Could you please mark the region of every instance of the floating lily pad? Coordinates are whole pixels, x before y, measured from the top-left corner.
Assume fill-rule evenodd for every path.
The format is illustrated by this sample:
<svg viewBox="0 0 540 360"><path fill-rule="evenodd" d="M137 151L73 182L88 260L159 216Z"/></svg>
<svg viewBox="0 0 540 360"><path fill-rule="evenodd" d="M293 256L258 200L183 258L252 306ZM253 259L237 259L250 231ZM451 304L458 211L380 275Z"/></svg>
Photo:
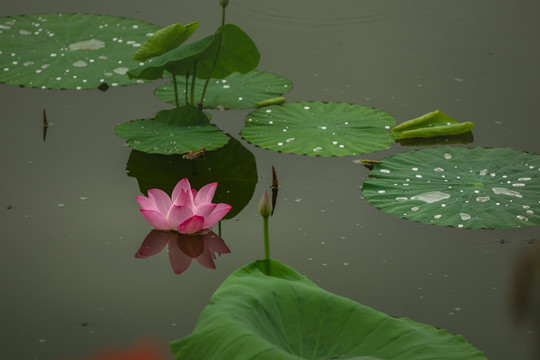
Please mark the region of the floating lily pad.
<svg viewBox="0 0 540 360"><path fill-rule="evenodd" d="M437 110L405 122L393 128L392 132L397 139L423 138L456 135L465 133L470 131L475 125L471 122L467 122L459 123L439 110Z"/></svg>
<svg viewBox="0 0 540 360"><path fill-rule="evenodd" d="M225 203L232 206L231 210L225 215L224 220L233 218L248 204L252 197L258 180L256 163L254 155L237 140L232 137L227 144L216 150L207 152L200 157L193 159L184 159L181 155L176 156L144 153L139 151L131 151L126 167L129 176L136 177L141 193L146 195L149 189L156 188L164 190L168 194L172 193L173 189L180 179L188 178L193 188L198 189L211 182L219 182L213 199L213 203Z"/></svg>
<svg viewBox="0 0 540 360"><path fill-rule="evenodd" d="M260 55L254 43L248 35L235 25L225 23L215 34L185 45L178 47L159 56L146 61L143 66L128 71L128 77L151 80L161 78L165 70L172 74L183 76L188 72L192 74L196 62L196 76L204 80L210 76L217 78L223 78L234 72L245 73L255 69L260 59ZM214 64L218 47L219 51L218 61Z"/></svg>
<svg viewBox="0 0 540 360"><path fill-rule="evenodd" d="M90 14L38 14L20 16L4 17L0 18L0 81L7 84L52 89L95 89L103 83L113 86L135 84L143 81L131 80L125 75L128 69L138 66L138 62L132 59L134 52L152 33L161 28L142 21L119 17Z"/></svg>
<svg viewBox="0 0 540 360"><path fill-rule="evenodd" d="M527 153L508 148L500 149L442 147L407 152L383 159L381 164L375 164L363 186L364 198L373 205L390 214L423 223L462 228L511 228L535 225L540 225L540 155L535 153Z"/></svg>
<svg viewBox="0 0 540 360"><path fill-rule="evenodd" d="M189 105L173 109L160 111L154 119L140 119L118 125L114 130L117 135L128 140L128 145L134 149L145 152L169 155L174 154L181 154L198 151L202 149L211 150L218 148L226 144L230 138L209 122L209 116L195 107Z"/></svg>
<svg viewBox="0 0 540 360"><path fill-rule="evenodd" d="M246 125L240 134L250 143L270 150L288 153L325 156L340 156L361 154L383 149L389 146L395 141L389 130L395 124L395 120L391 115L380 110L364 106L344 103L300 102L298 103L286 103L280 106L274 105L258 109L247 115Z"/></svg>
<svg viewBox="0 0 540 360"><path fill-rule="evenodd" d="M254 70L244 74L236 72L220 80L215 79L211 79L208 85L203 106L206 108L218 108L239 109L252 108L256 107L258 102L281 95L289 91L292 87L290 81L277 75L261 71ZM174 89L172 83L168 83L157 89L155 93L158 98L172 104L175 104ZM184 101L185 97L186 89L185 77L179 77L177 81L180 102ZM199 101L205 81L197 79L196 83L195 98Z"/></svg>
<svg viewBox="0 0 540 360"><path fill-rule="evenodd" d="M395 318L353 301L328 292L320 288L304 276L282 263L272 260L270 264L270 275L266 275L268 262L260 260L242 267L229 276L213 295L209 305L202 311L193 334L170 344L176 359L188 360L193 359L270 359L274 360L323 359L405 359L426 360L438 359L453 360L462 359L475 360L486 359L484 354L465 341L462 336L405 318Z"/></svg>

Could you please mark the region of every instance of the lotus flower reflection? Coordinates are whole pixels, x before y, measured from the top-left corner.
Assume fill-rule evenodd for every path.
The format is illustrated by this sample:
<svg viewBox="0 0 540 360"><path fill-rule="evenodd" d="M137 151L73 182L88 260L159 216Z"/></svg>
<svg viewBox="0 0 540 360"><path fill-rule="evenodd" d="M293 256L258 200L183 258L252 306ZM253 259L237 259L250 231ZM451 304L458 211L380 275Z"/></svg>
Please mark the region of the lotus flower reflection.
<svg viewBox="0 0 540 360"><path fill-rule="evenodd" d="M152 189L148 190L148 197L144 196L135 196L141 207L140 211L148 222L157 230L172 230L177 231L182 234L194 234L209 228L219 222L231 209L230 205L223 203L216 204L211 202L216 190L217 186L216 182L205 185L198 192L192 189L188 179L184 177L175 187L170 198L164 191L157 189Z"/></svg>
<svg viewBox="0 0 540 360"><path fill-rule="evenodd" d="M215 269L216 267L214 261L216 258L216 253L221 254L230 253L230 250L221 237L211 231L205 231L204 234L190 235L184 235L176 232L152 230L147 236L141 245L135 256L137 258L146 258L158 254L168 245L168 254L170 263L174 273L180 274L187 270L193 259L206 268Z"/></svg>

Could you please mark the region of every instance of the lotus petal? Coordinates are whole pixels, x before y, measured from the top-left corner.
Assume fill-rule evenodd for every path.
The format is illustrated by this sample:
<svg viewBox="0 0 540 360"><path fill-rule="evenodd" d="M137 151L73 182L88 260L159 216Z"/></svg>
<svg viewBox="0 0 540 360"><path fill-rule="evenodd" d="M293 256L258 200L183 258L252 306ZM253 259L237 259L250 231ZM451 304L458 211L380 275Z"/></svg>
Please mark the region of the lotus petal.
<svg viewBox="0 0 540 360"><path fill-rule="evenodd" d="M178 224L178 232L182 234L192 234L197 232L203 229L203 227L205 220L202 216L194 215L180 224L179 226Z"/></svg>

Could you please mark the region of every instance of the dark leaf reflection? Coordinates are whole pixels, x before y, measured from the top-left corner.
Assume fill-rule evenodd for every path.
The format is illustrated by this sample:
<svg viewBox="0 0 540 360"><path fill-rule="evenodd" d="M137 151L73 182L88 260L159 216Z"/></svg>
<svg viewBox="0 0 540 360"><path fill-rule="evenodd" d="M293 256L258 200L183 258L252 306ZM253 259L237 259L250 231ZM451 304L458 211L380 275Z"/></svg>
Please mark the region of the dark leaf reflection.
<svg viewBox="0 0 540 360"><path fill-rule="evenodd" d="M471 130L467 132L462 134L456 135L443 136L424 138L415 138L396 140L396 142L403 146L428 146L439 145L462 144L468 144L474 142L474 136Z"/></svg>
<svg viewBox="0 0 540 360"><path fill-rule="evenodd" d="M540 328L540 248L538 245L538 239L529 241L532 247L525 250L518 258L514 268L510 297L510 301L511 309L516 320L526 320L526 327L532 326L532 334L537 334ZM539 358L540 350L540 337L537 335L533 339L533 344L536 357L534 358Z"/></svg>
<svg viewBox="0 0 540 360"><path fill-rule="evenodd" d="M215 269L216 267L214 261L216 258L216 253L220 254L231 253L229 249L222 238L212 231L208 231L204 234L190 235L186 235L171 231L152 230L146 237L135 256L137 258L146 258L158 254L168 245L169 260L172 268L175 274L180 274L187 270L193 259L206 268Z"/></svg>

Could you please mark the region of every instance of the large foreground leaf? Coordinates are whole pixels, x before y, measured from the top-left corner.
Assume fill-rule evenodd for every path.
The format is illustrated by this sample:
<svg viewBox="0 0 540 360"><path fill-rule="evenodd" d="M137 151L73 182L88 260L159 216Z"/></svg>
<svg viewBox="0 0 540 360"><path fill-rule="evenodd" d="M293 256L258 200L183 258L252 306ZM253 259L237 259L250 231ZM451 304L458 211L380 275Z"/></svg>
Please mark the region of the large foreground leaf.
<svg viewBox="0 0 540 360"><path fill-rule="evenodd" d="M395 118L381 110L365 106L331 102L327 103L319 102L300 102L298 103L286 103L280 106L274 105L255 110L248 115L246 125L240 134L250 143L270 150L288 153L325 156L340 156L367 153L386 148L394 142L394 138L389 130L395 123Z"/></svg>
<svg viewBox="0 0 540 360"><path fill-rule="evenodd" d="M241 268L228 277L213 296L209 305L204 309L192 334L171 344L175 356L181 360L198 359L266 359L270 360L309 359L383 359L387 360L486 359L482 352L466 342L464 338L426 324L419 323L405 318L395 318L350 300L325 291L285 264L272 260L270 264L271 276L266 275L268 262L257 261Z"/></svg>
<svg viewBox="0 0 540 360"><path fill-rule="evenodd" d="M463 228L507 228L540 225L540 155L533 153L527 153L508 148L500 149L441 147L407 152L383 159L381 165L375 165L363 187L364 198L375 206L386 212L396 216L424 223Z"/></svg>
<svg viewBox="0 0 540 360"><path fill-rule="evenodd" d="M216 127L210 123L208 115L190 105L168 110L163 110L157 113L155 119L139 119L118 125L114 130L117 135L128 140L128 145L134 149L149 153L169 155L200 151L201 149L212 150L220 147L226 144L229 138Z"/></svg>
<svg viewBox="0 0 540 360"><path fill-rule="evenodd" d="M0 19L0 81L8 84L53 89L95 89L103 83L112 86L134 84L142 81L131 80L125 75L128 69L138 67L138 62L132 59L134 52L146 39L150 34L160 28L142 21L111 16L88 14L38 14L34 15L14 16Z"/></svg>
<svg viewBox="0 0 540 360"><path fill-rule="evenodd" d="M215 79L211 79L208 85L203 106L206 108L221 108L236 109L255 108L258 102L281 95L287 92L291 89L291 82L283 77L262 71L253 70L245 74L241 74L236 72L220 80ZM174 88L171 82L157 89L155 93L157 97L172 104L175 104L174 93ZM177 83L180 102L184 101L186 90L185 77L179 77ZM195 98L199 102L205 81L197 79L196 83Z"/></svg>

